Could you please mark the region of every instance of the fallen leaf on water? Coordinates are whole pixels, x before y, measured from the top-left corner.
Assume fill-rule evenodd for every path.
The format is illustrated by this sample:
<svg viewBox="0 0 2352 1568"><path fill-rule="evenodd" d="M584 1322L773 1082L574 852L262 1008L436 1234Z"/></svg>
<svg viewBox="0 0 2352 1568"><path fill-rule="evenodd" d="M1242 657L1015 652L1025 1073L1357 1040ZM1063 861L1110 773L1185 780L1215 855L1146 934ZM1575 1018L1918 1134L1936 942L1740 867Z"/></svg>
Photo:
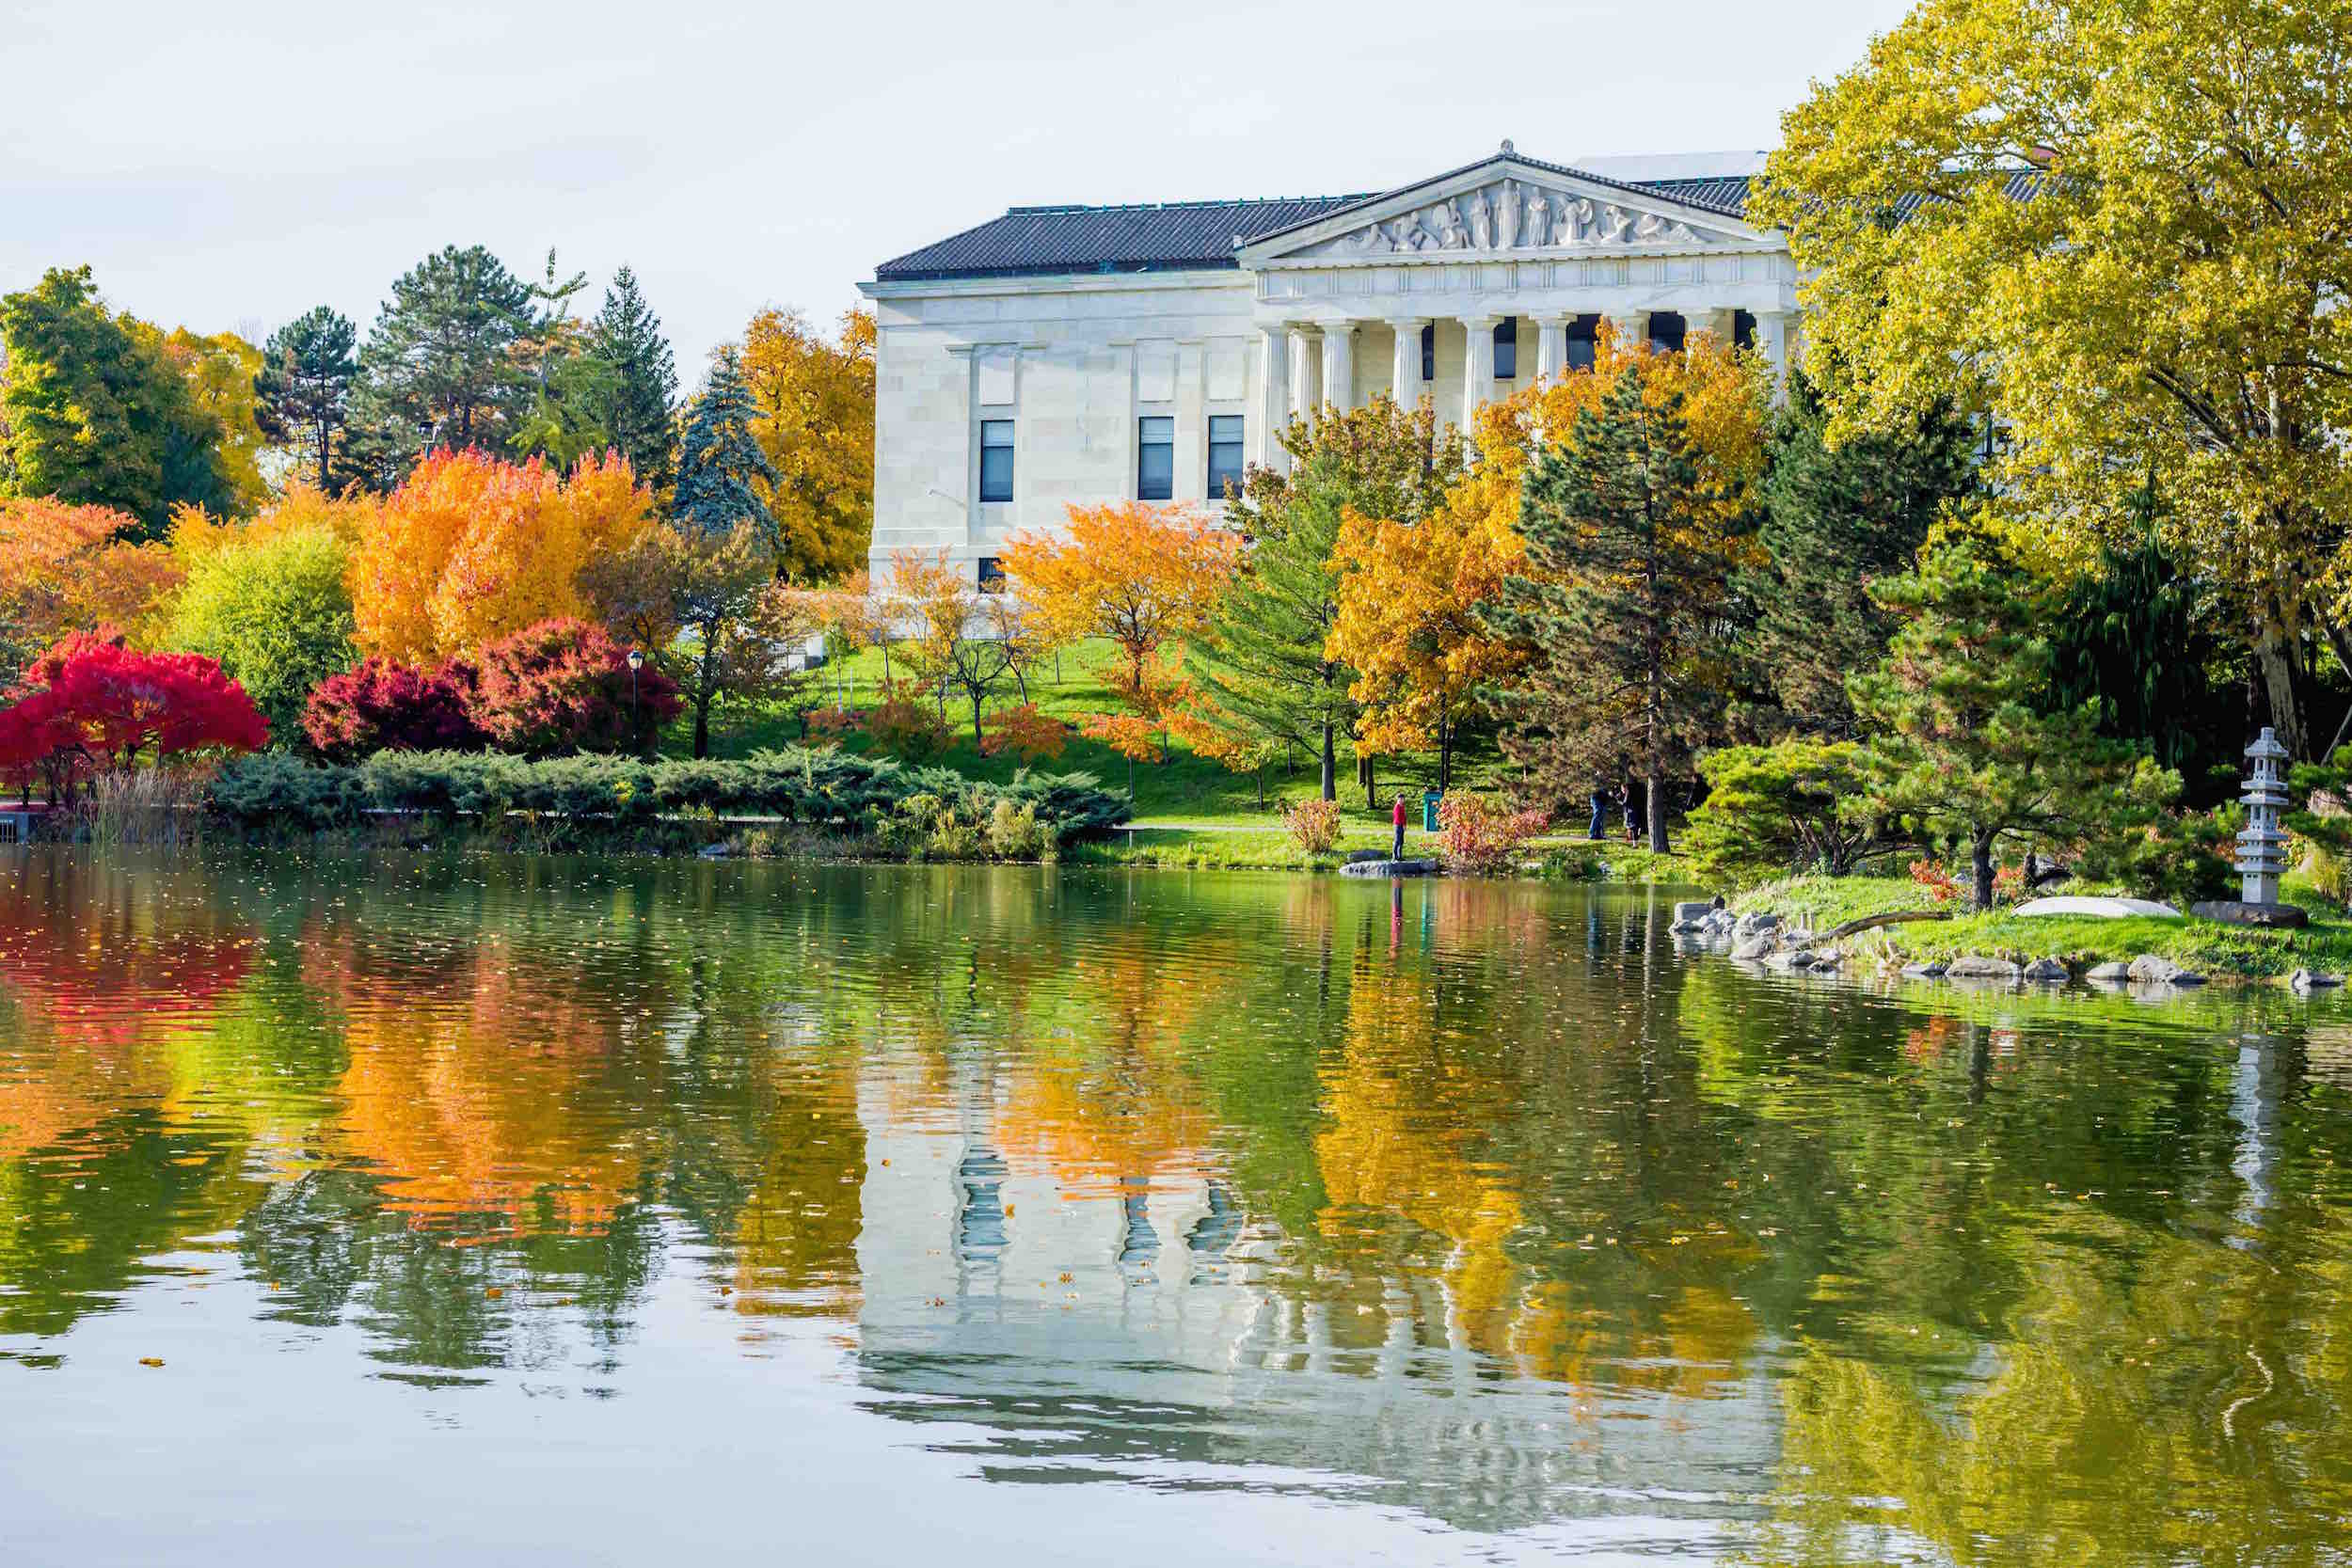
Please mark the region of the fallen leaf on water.
<svg viewBox="0 0 2352 1568"><path fill-rule="evenodd" d="M144 1367L160 1368L166 1365L162 1358L150 1356L139 1358L139 1364Z"/></svg>
<svg viewBox="0 0 2352 1568"><path fill-rule="evenodd" d="M498 1299L502 1297L503 1291L501 1287L492 1286L485 1289L485 1297L489 1299Z"/></svg>

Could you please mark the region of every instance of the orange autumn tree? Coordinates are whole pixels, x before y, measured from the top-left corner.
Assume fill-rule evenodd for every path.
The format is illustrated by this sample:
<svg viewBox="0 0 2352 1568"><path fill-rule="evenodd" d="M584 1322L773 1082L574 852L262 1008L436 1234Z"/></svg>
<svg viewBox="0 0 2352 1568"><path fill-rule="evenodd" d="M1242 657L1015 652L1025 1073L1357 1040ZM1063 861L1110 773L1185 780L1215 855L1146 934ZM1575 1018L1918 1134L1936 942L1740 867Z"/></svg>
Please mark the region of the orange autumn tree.
<svg viewBox="0 0 2352 1568"><path fill-rule="evenodd" d="M72 633L113 624L145 647L165 603L181 582L183 571L165 546L134 542L143 524L131 515L103 506L69 504L46 498L0 498L0 687L35 654Z"/></svg>
<svg viewBox="0 0 2352 1568"><path fill-rule="evenodd" d="M564 479L541 459L515 465L470 449L432 452L382 504L378 516L355 546L351 582L358 642L369 653L413 662L427 662L473 649L522 627L553 618L608 619L580 577L584 567L629 550L654 528L649 495L638 485L627 461L614 453L583 456Z"/></svg>
<svg viewBox="0 0 2352 1568"><path fill-rule="evenodd" d="M1136 720L1161 727L1160 760L1167 760L1166 725L1168 707L1184 694L1170 645L1200 630L1239 563L1241 540L1214 518L1185 505L1160 507L1137 501L1116 501L1093 507L1072 504L1062 536L1020 533L1006 543L1002 558L1005 571L1042 622L1047 641L1060 642L1099 636L1115 643L1120 658L1108 682ZM1104 738L1134 760L1118 735L1131 735L1132 727L1104 725Z"/></svg>
<svg viewBox="0 0 2352 1568"><path fill-rule="evenodd" d="M1709 480L1719 484L1723 548L1736 554L1744 547L1733 526L1751 499L1765 462L1760 377L1755 358L1707 338L1684 354L1624 341L1604 322L1594 366L1535 384L1477 411L1475 443L1480 458L1430 515L1412 525L1345 512L1330 562L1340 577L1327 654L1359 673L1351 693L1364 708L1357 732L1359 746L1373 753L1437 749L1443 788L1460 724L1481 709L1481 691L1510 678L1526 654L1485 627L1477 610L1499 597L1504 578L1525 569L1525 548L1518 531L1521 482L1545 442L1571 429L1580 412L1599 408L1629 367L1642 367L1645 402L1656 407L1677 396Z"/></svg>

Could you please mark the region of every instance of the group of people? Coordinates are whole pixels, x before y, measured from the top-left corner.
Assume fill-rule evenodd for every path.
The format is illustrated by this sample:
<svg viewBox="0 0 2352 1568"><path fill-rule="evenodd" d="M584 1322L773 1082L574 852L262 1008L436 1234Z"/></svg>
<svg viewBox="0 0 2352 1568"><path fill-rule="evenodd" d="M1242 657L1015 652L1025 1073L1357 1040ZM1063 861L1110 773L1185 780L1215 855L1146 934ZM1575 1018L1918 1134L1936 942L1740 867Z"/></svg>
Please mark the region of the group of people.
<svg viewBox="0 0 2352 1568"><path fill-rule="evenodd" d="M1629 781L1620 781L1613 791L1597 784L1590 793L1591 813L1588 832L1588 840L1600 841L1607 836L1606 824L1609 809L1613 801L1621 814L1625 838L1629 843L1638 843L1646 828L1644 792L1635 788Z"/></svg>

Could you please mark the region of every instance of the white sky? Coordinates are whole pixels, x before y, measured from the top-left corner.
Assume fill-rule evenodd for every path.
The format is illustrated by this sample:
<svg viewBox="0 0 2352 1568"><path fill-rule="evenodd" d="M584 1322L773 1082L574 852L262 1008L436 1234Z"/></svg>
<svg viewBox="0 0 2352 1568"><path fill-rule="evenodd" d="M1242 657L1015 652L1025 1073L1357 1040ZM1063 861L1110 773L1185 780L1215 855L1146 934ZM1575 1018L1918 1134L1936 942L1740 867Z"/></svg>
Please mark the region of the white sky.
<svg viewBox="0 0 2352 1568"><path fill-rule="evenodd" d="M442 244L485 243L522 276L539 277L548 245L600 288L616 264L632 263L671 332L684 381L762 305L800 306L822 325L851 306L876 263L1022 204L1331 194L1386 188L1475 159L1507 137L1536 158L1765 148L1809 80L1841 71L1902 14L1900 0L1665 0L1173 4L1146 8L1030 1L739 6L580 0L558 7L8 0L0 36L0 293L24 287L47 265L90 262L110 303L163 324L264 334L310 305L330 303L366 330L392 278Z"/></svg>

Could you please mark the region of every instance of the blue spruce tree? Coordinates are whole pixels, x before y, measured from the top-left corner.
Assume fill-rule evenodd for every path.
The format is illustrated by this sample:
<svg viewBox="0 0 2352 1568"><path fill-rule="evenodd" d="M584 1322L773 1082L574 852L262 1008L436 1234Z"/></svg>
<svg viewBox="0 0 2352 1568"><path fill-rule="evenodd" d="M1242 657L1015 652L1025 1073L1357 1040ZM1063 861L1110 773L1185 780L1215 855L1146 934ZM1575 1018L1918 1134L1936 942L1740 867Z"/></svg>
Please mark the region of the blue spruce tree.
<svg viewBox="0 0 2352 1568"><path fill-rule="evenodd" d="M707 538L723 538L745 522L751 523L772 548L780 543L778 525L752 483L755 478L774 486L780 479L751 430L754 406L732 347L720 350L703 395L691 405L680 445L673 514L679 526Z"/></svg>

